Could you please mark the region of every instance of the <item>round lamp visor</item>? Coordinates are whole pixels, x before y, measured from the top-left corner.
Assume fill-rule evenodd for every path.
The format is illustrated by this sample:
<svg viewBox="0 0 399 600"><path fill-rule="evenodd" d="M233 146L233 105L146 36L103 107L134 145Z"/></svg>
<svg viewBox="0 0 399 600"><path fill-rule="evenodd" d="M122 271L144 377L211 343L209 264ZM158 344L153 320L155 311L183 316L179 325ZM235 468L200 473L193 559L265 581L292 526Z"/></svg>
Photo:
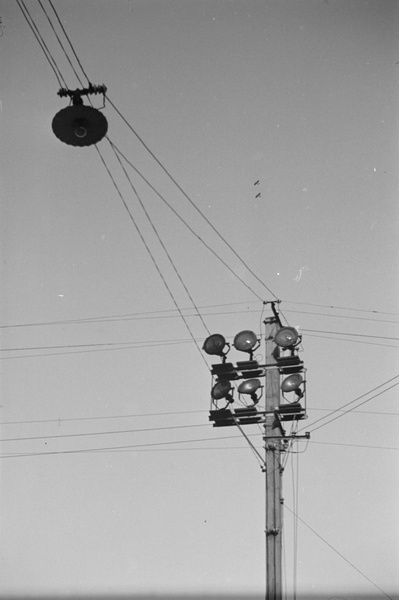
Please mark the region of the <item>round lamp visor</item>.
<svg viewBox="0 0 399 600"><path fill-rule="evenodd" d="M260 380L258 379L248 379L250 380L243 381L238 387L238 392L241 394L249 394L249 395L253 394L260 388L261 384Z"/></svg>
<svg viewBox="0 0 399 600"><path fill-rule="evenodd" d="M284 392L289 392L297 390L301 384L302 384L303 380L302 376L299 374L294 374L284 379L281 385L281 390Z"/></svg>
<svg viewBox="0 0 399 600"><path fill-rule="evenodd" d="M256 334L252 331L248 330L245 330L238 333L235 337L233 343L234 346L237 350L247 352L251 352L251 351L257 343L258 341Z"/></svg>
<svg viewBox="0 0 399 600"><path fill-rule="evenodd" d="M226 345L226 341L224 337L220 334L213 334L206 339L203 345L203 349L207 354L212 355L216 355L223 356L223 349Z"/></svg>
<svg viewBox="0 0 399 600"><path fill-rule="evenodd" d="M295 345L298 340L299 335L296 329L292 327L282 327L276 334L274 338L275 343L279 346L283 348L289 348Z"/></svg>
<svg viewBox="0 0 399 600"><path fill-rule="evenodd" d="M214 400L222 399L227 397L232 389L232 387L230 381L226 380L227 381L221 381L215 384L216 385L212 388L211 395Z"/></svg>

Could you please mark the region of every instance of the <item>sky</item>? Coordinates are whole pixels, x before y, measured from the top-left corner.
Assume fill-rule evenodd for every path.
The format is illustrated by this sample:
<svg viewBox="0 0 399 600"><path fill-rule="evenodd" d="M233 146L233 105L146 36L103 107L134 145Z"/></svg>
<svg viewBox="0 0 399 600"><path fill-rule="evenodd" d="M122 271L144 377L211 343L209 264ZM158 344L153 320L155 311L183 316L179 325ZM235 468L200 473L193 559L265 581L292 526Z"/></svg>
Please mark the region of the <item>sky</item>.
<svg viewBox="0 0 399 600"><path fill-rule="evenodd" d="M264 336L263 320L271 315L269 301L279 298L283 322L300 329L307 382L307 418L302 429L311 432L310 442L295 441L284 468L284 598L399 598L398 437L398 181L398 3L390 0L117 0L28 0L24 3L0 0L1 90L0 94L1 144L1 506L0 597L140 597L170 594L265 598L264 475L246 440L236 428L214 429L208 419L213 359L200 351L208 333L222 333L229 342L243 328ZM107 99L90 98L108 120L108 136L95 146L79 148L64 144L52 133L51 120L69 101L56 95L61 85L20 9L25 5L69 90L90 82L107 86ZM245 431L262 454L262 430L249 425ZM125 155L124 172L109 141ZM57 20L54 7L73 46L80 66ZM263 344L256 357L264 359Z"/></svg>

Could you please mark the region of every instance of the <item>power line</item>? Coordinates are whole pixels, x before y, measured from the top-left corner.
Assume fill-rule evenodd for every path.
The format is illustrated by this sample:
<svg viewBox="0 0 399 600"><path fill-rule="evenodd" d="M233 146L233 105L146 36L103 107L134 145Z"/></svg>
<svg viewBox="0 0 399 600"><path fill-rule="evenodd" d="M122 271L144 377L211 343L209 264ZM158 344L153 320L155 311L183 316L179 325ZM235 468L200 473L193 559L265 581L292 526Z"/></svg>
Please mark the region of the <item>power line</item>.
<svg viewBox="0 0 399 600"><path fill-rule="evenodd" d="M35 37L38 43L51 67L55 75L58 82L59 86L67 88L67 85L56 62L46 44L30 13L23 0L16 0L19 7L24 17Z"/></svg>
<svg viewBox="0 0 399 600"><path fill-rule="evenodd" d="M129 183L132 190L136 196L138 201L152 228L170 263L180 282L191 302L196 312L196 314L200 319L209 336L210 332L188 288L184 281L163 241L148 212L141 198L133 184L130 177L121 161L121 160L112 143L107 135L107 139ZM183 314L180 308L179 310L181 316Z"/></svg>
<svg viewBox="0 0 399 600"><path fill-rule="evenodd" d="M119 351L132 349L132 350L157 347L183 344L192 342L193 341L188 339L183 341L172 341L161 343L155 343L157 344L150 343L138 345L128 345L117 347L98 348L85 350L73 350L69 352L64 351L25 355L19 356L0 356L0 360L19 360L29 358L35 358L55 356L63 356L77 354L100 352Z"/></svg>
<svg viewBox="0 0 399 600"><path fill-rule="evenodd" d="M301 328L301 331L305 332L316 333L322 333L336 335L344 335L356 337L362 337L382 339L399 341L399 337L387 336L364 334L353 333L341 332L331 331L317 330Z"/></svg>
<svg viewBox="0 0 399 600"><path fill-rule="evenodd" d="M40 452L20 453L4 455L0 455L0 458L15 458L22 457L45 456L68 454L95 453L99 452L110 451L124 450L128 449L143 448L186 443L196 443L205 441L207 442L212 441L215 439L233 439L241 436L224 436L226 437L212 438L202 438L170 441L138 444L118 446L112 446L96 448L80 449L72 450L54 451Z"/></svg>
<svg viewBox="0 0 399 600"><path fill-rule="evenodd" d="M42 0L38 0L39 4L47 19L65 55L71 67L81 86L84 87L83 83L80 78L74 67L74 66L67 53L61 41L51 20L41 1ZM53 9L55 11L54 6Z"/></svg>
<svg viewBox="0 0 399 600"><path fill-rule="evenodd" d="M180 411L175 411L152 413L139 413L115 415L104 415L88 417L61 417L49 419L17 420L19 421L4 421L0 422L0 425L19 425L45 423L58 423L59 425L65 422L85 421L104 420L136 418L142 418L175 415L207 413L207 410L196 410L184 411ZM353 412L356 414L366 414L384 416L399 416L399 413L389 412L365 411L359 411L355 408ZM308 407L308 410L313 410L326 411L330 413L333 409ZM342 410L341 412L347 412Z"/></svg>
<svg viewBox="0 0 399 600"><path fill-rule="evenodd" d="M26 351L41 350L46 350L50 349L59 350L70 348L105 347L103 346L110 347L110 348L119 346L126 347L135 347L140 348L144 345L152 345L154 346L167 344L186 343L193 341L198 345L198 341L202 341L204 338L197 338L192 335L191 339L147 340L136 342L129 341L127 342L97 342L82 344L49 345L47 346L26 346L22 347L0 348L0 352ZM399 338L361 334L346 333L347 336L355 336L388 339L395 340ZM350 340L340 339L340 341L353 341L357 343L364 343L372 345L376 345L372 342L360 342L357 340ZM198 315L189 315L193 317ZM229 338L235 336L226 336ZM388 346L391 347L398 347L396 346ZM302 331L308 331L303 329L302 329Z"/></svg>
<svg viewBox="0 0 399 600"><path fill-rule="evenodd" d="M329 337L321 335L313 334L309 333L311 334L307 334L307 337L315 337L315 338L337 341L341 341L349 343L354 343L358 344L378 346L381 347L398 348L398 346L394 344L388 344L384 343L372 342L363 341L356 339L352 339L336 337Z"/></svg>
<svg viewBox="0 0 399 600"><path fill-rule="evenodd" d="M200 423L202 424L190 425L184 425L168 426L152 428L133 429L112 431L92 432L53 435L31 436L27 437L5 438L0 439L0 442L28 441L46 439L56 439L78 437L121 434L134 433L157 431L192 428L208 426L208 423Z"/></svg>
<svg viewBox="0 0 399 600"><path fill-rule="evenodd" d="M391 389L399 385L399 382L394 384L382 391L365 400L356 406L360 406L385 393ZM342 417L355 409L356 407L348 409L349 410L344 413L338 415L332 419L325 423L320 425L316 428L309 430L313 432L322 427L329 424L337 419Z"/></svg>
<svg viewBox="0 0 399 600"><path fill-rule="evenodd" d="M192 448L178 448L174 449L166 448L162 446L178 445L186 443L198 443L218 441L223 441L233 439L241 439L241 435L231 435L229 436L218 436L210 438L197 438L150 443L133 444L118 446L105 446L93 448L65 450L59 451L30 452L16 453L3 453L0 458L16 458L53 455L72 454L95 453L100 452L135 451L149 448L153 449L157 447L157 451L169 450L184 451ZM368 445L352 444L345 444L347 446L371 449L399 450L399 447L372 446ZM344 444L331 442L313 442L311 443L339 446ZM213 448L206 449L219 450L230 449L228 447L221 446ZM247 437L259 437L259 433L246 434ZM245 449L246 445L241 448Z"/></svg>
<svg viewBox="0 0 399 600"><path fill-rule="evenodd" d="M174 313L174 309L162 309L164 310L108 315L102 315L102 316L60 320L22 323L17 323L5 325L0 325L0 329L46 326L51 326L75 324L85 324L131 320L164 319L176 318L180 315ZM378 319L347 316L341 315L330 315L322 313L318 313L301 311L293 311L286 308L286 312L294 312L298 314L305 314L321 316L329 318L339 318L363 320L379 323L399 324L399 321L395 321ZM246 309L234 311L221 311L209 313L201 313L207 316L213 316L234 314L253 313L258 312L257 310ZM225 303L214 305L204 305L197 307L201 310L212 308L220 308L230 306L246 304L252 304L256 301L242 301L244 302ZM201 240L208 249L224 264L224 261L209 247ZM244 281L231 269L231 271L240 281L246 285ZM189 311L193 308L183 306L182 311ZM226 263L225 265L229 270L230 268ZM171 314L160 314L162 313L173 313ZM186 315L190 317L196 315ZM170 210L174 210L172 206ZM253 294L254 292L250 289Z"/></svg>
<svg viewBox="0 0 399 600"><path fill-rule="evenodd" d="M164 340L152 341L150 340L138 342L113 342L99 343L77 344L72 344L48 346L15 347L13 348L0 348L0 352L25 351L56 349L78 348L97 347L101 347L105 346L110 347L125 346L136 347L140 348L144 345L159 345L175 343L186 343L192 341L188 339L181 340Z"/></svg>
<svg viewBox="0 0 399 600"><path fill-rule="evenodd" d="M312 428L316 424L323 420L328 418L337 412L365 397L384 386L399 378L399 375L397 375L392 378L386 381L351 401L334 410L330 414L320 418L315 421L309 426L305 427L309 432L309 427ZM343 412L337 416L325 423L313 429L310 429L310 431L314 431L347 414L353 410L375 398L396 386L399 385L399 383L396 383L375 395L367 399L363 402L354 407ZM299 430L300 432L303 428Z"/></svg>
<svg viewBox="0 0 399 600"><path fill-rule="evenodd" d="M51 7L65 36L76 59L82 71L82 72L86 78L88 83L90 84L90 81L82 65L69 37L55 8L52 2L52 0L48 0L49 3Z"/></svg>
<svg viewBox="0 0 399 600"><path fill-rule="evenodd" d="M152 413L147 413L115 415L87 417L59 418L13 421L4 421L0 422L0 425L32 424L43 423L59 423L80 421L97 420L107 420L111 419L153 417L163 416L202 413L207 412L203 410L195 410L193 411L179 411Z"/></svg>
<svg viewBox="0 0 399 600"><path fill-rule="evenodd" d="M211 222L197 206L163 164L151 150L141 137L114 104L107 94L106 98L111 105L124 122L151 156L186 199L188 200L191 205L205 221L242 264L269 293L276 299L278 298L272 291L252 270L241 257L220 233Z"/></svg>
<svg viewBox="0 0 399 600"><path fill-rule="evenodd" d="M367 317L358 317L351 315L343 315L331 314L309 311L305 311L289 309L285 309L286 312L290 313L311 315L314 316L320 316L329 318L340 319L368 321L380 323L399 324L399 321L395 320L378 319Z"/></svg>
<svg viewBox="0 0 399 600"><path fill-rule="evenodd" d="M366 579L377 589L388 598L392 600L394 599L390 596L383 590L348 559L325 539L325 538L318 533L292 510L286 505L284 506L301 522L309 529L320 539L345 561L354 569Z"/></svg>
<svg viewBox="0 0 399 600"><path fill-rule="evenodd" d="M203 240L187 222L158 191L140 171L127 158L116 145L111 142L112 145L116 151L125 161L145 182L173 213L200 242L234 275L250 292L260 300L263 300L217 253Z"/></svg>
<svg viewBox="0 0 399 600"><path fill-rule="evenodd" d="M388 315L399 316L399 313L393 312L389 312L377 310L369 309L362 309L350 307L344 307L332 305L321 304L301 302L295 301L285 300L285 302L292 304L311 306L320 307L339 310L347 310L357 312L362 312Z"/></svg>
<svg viewBox="0 0 399 600"><path fill-rule="evenodd" d="M395 447L379 446L375 445L353 444L346 443L332 442L323 442L311 440L310 442L311 444L326 445L341 446L359 448L377 449L390 450L394 450L398 451L399 447Z"/></svg>
<svg viewBox="0 0 399 600"><path fill-rule="evenodd" d="M200 349L188 322L180 308L174 295L163 274L156 261L154 256L137 224L137 223L122 194L99 149L97 145L95 145L96 150L113 184L119 196L128 215L136 230L160 277L187 329L199 352L203 361L208 369L208 366Z"/></svg>

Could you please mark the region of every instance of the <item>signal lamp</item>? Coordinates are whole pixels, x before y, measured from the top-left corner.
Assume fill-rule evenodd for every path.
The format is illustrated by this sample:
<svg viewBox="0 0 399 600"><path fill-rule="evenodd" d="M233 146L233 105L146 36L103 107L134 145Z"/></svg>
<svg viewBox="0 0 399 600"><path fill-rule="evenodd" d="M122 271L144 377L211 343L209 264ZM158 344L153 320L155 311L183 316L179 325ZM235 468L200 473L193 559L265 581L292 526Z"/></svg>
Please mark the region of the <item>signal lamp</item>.
<svg viewBox="0 0 399 600"><path fill-rule="evenodd" d="M298 374L293 374L283 380L281 384L281 390L284 392L290 392L294 391L298 397L302 398L303 394L302 389L299 389L301 384L303 383L303 379L301 375L297 373Z"/></svg>
<svg viewBox="0 0 399 600"><path fill-rule="evenodd" d="M233 401L231 393L232 388L231 384L229 380L221 380L212 387L211 394L212 399L217 400L224 398L226 398L229 402Z"/></svg>
<svg viewBox="0 0 399 600"><path fill-rule="evenodd" d="M255 349L259 347L260 343L256 335L253 331L249 330L243 330L236 335L233 342L233 346L238 350L244 352L248 352L252 359L252 354Z"/></svg>
<svg viewBox="0 0 399 600"><path fill-rule="evenodd" d="M206 339L202 347L205 352L210 355L217 355L223 357L227 354L228 350L225 353L223 350L226 345L226 341L223 335L219 334L213 334Z"/></svg>
<svg viewBox="0 0 399 600"><path fill-rule="evenodd" d="M274 340L277 345L284 349L290 349L294 347L298 342L300 338L298 331L292 327L283 327L278 330L274 337Z"/></svg>
<svg viewBox="0 0 399 600"><path fill-rule="evenodd" d="M242 382L238 387L238 393L243 394L250 395L255 405L259 401L260 397L257 396L256 391L261 387L261 383L259 379L250 379Z"/></svg>

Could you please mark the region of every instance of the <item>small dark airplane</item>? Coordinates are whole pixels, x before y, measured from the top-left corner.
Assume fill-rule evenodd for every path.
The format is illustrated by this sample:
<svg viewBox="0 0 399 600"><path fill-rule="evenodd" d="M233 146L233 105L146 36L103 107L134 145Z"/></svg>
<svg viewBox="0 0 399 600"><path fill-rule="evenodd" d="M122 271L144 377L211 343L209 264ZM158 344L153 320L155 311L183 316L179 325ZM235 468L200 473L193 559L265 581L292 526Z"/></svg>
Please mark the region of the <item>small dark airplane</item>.
<svg viewBox="0 0 399 600"><path fill-rule="evenodd" d="M259 185L260 181L261 180L257 180L254 184L255 185Z"/></svg>
<svg viewBox="0 0 399 600"><path fill-rule="evenodd" d="M258 193L255 197L255 198L259 198L261 195L261 193Z"/></svg>

